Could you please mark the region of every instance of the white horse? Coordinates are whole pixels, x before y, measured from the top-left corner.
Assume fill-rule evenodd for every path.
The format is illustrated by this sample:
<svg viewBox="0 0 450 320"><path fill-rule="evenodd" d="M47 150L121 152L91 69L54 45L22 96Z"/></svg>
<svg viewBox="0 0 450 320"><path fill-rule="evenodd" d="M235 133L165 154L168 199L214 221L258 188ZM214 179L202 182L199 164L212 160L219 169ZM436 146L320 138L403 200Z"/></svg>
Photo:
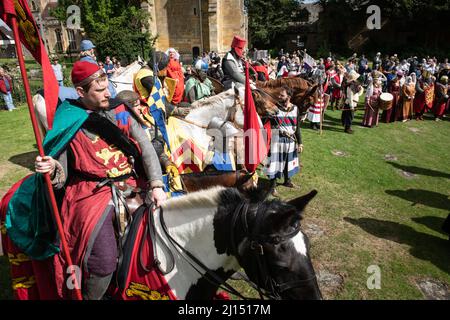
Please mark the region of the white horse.
<svg viewBox="0 0 450 320"><path fill-rule="evenodd" d="M244 124L243 104L245 91L243 89L230 89L214 96L206 98L201 100L195 101L192 105L193 108L185 118L186 120L201 126L206 127L214 117L227 121L230 120L233 113L235 113L234 122L237 127L242 129Z"/></svg>
<svg viewBox="0 0 450 320"><path fill-rule="evenodd" d="M134 75L142 68L143 62L138 56L138 60L127 66L121 73L110 78L109 81L113 83L113 84L116 88L117 93L118 93L125 90L129 90L133 91L133 83Z"/></svg>
<svg viewBox="0 0 450 320"><path fill-rule="evenodd" d="M153 213L157 237L156 250L161 270L167 272L166 279L175 296L179 299L197 300L212 299L221 283L212 284L208 281L204 266L213 271L224 281L243 267L249 279L264 290L271 298L294 299L320 299L321 295L310 258L308 237L301 231L300 224L304 208L315 195L316 191L287 202L265 200L271 190L263 189L256 190L245 196L233 188L216 187L211 189L168 200L162 207ZM119 267L119 280L121 272Z"/></svg>

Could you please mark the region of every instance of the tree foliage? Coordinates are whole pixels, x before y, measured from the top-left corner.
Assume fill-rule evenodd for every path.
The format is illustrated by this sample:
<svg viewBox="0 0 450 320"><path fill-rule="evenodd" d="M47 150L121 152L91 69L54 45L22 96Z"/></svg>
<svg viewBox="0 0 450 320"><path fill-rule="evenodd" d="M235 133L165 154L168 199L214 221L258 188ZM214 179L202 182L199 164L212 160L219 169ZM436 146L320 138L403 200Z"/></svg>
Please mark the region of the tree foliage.
<svg viewBox="0 0 450 320"><path fill-rule="evenodd" d="M344 55L353 53L353 50L369 53L380 51L404 54L447 56L450 52L450 30L447 25L450 20L450 0L432 0L428 1L410 0L319 0L323 10L320 14L319 21L311 28L313 37L318 49L315 53L326 54L330 51ZM294 0L245 0L249 16L249 33L252 44L257 47L278 48L289 39L289 35L301 35L308 32L308 27L297 27L297 22L303 21L304 14L299 5L306 1ZM381 20L383 26L381 30L367 30L366 22L370 15L366 10L371 5L378 5L381 10ZM359 48L355 43L363 43Z"/></svg>
<svg viewBox="0 0 450 320"><path fill-rule="evenodd" d="M394 51L407 55L411 54L424 55L431 54L441 56L448 54L450 46L446 39L450 36L449 29L446 25L450 18L450 0L433 0L429 1L409 0L320 0L323 10L320 16L319 25L319 33L327 47L331 50L337 52L346 52L348 48L348 40L362 32L367 41L360 50L364 50L373 52L380 51ZM369 30L365 27L368 16L366 9L371 5L377 5L381 11L381 19L383 26L381 30Z"/></svg>
<svg viewBox="0 0 450 320"><path fill-rule="evenodd" d="M292 22L298 20L302 14L302 12L299 7L299 2L296 0L273 0L269 1L263 0L246 0L245 3L248 11L249 19L249 28L250 38L253 44L259 46L267 46L287 30Z"/></svg>
<svg viewBox="0 0 450 320"><path fill-rule="evenodd" d="M56 9L52 11L52 15L62 21L67 20L66 11L67 7L73 4L78 5L81 10L81 23L88 38L95 43L100 60L107 55L113 56L130 61L135 59L138 55L142 55L142 47L147 56L152 49L155 39L151 34L149 30L149 15L139 8L142 1L136 0L60 0L59 5Z"/></svg>

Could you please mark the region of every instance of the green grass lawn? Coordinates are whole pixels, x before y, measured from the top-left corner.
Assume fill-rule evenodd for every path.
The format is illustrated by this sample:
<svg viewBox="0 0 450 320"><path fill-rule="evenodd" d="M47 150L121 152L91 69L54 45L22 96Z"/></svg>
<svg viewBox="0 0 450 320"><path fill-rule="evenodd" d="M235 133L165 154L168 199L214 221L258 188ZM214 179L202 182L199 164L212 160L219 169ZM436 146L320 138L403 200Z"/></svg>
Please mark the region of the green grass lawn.
<svg viewBox="0 0 450 320"><path fill-rule="evenodd" d="M311 254L316 271L326 271L339 276L343 281L339 287L328 287L325 282L320 284L326 299L424 299L415 282L421 279L433 279L450 285L450 254L448 236L441 232L440 226L450 211L450 121L435 122L428 119L422 122L411 121L406 123L380 124L376 129L359 128L363 111L357 111L353 135L345 134L340 124L340 111L328 111L325 118L323 135L313 131L304 123L302 132L305 149L301 157L303 169L293 180L301 188L293 190L282 187L277 188L283 199L289 199L316 189L319 193L307 209L303 223L306 229L314 226L321 231L320 235L311 237ZM27 173L37 153L27 110L22 106L18 112L0 112L0 196L13 184ZM11 298L8 268L4 258L0 258L0 299ZM368 277L367 268L372 265L380 266L381 273L381 290L369 290L366 285ZM344 157L334 156L333 151L346 152ZM250 292L247 286L237 283L243 291ZM396 160L385 160L386 155L396 156ZM404 177L402 170L415 175Z"/></svg>
<svg viewBox="0 0 450 320"><path fill-rule="evenodd" d="M362 120L363 111L359 111L355 118L354 135L345 134L340 124L340 111L328 111L325 117L324 130L322 136L307 128L302 131L305 150L302 156L303 172L293 180L301 186L301 194L316 188L319 192L305 215L305 224L314 223L325 233L312 241L312 255L316 269L325 269L344 278L343 288L327 292L327 288L322 288L328 298L339 299L419 299L424 298L413 281L424 278L431 278L450 284L450 254L448 236L442 233L440 228L444 219L450 212L450 121L437 122L431 121L384 124L372 129L358 127ZM369 275L366 271L370 265L378 265L381 270L381 290L368 290L366 284ZM294 197L299 192L281 189L285 199ZM347 156L341 157L333 155L332 151L343 151ZM402 174L402 170L416 175L408 179ZM396 156L396 161L385 160L386 155Z"/></svg>

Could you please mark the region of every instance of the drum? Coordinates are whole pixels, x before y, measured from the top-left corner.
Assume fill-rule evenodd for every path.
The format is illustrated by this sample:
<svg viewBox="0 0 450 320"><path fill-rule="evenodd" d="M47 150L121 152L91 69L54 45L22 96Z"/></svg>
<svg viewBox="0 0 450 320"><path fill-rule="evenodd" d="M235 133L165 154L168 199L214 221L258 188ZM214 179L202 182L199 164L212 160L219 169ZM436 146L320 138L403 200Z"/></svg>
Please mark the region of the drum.
<svg viewBox="0 0 450 320"><path fill-rule="evenodd" d="M383 93L380 95L379 108L382 110L388 110L392 108L393 104L393 95L389 93Z"/></svg>

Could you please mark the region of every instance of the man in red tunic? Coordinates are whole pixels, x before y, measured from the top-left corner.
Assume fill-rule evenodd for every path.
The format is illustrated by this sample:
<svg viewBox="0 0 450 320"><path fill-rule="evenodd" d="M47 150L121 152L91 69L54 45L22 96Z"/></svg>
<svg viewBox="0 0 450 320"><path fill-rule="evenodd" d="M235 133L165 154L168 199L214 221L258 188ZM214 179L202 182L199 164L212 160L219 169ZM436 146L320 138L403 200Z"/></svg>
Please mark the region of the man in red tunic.
<svg viewBox="0 0 450 320"><path fill-rule="evenodd" d="M334 111L334 106L335 108L335 105L338 110L339 108L340 101L343 96L343 93L342 86L344 78L345 70L342 66L338 65L336 68L337 73L330 79L331 81L332 93L331 98L331 102L330 104L333 111Z"/></svg>
<svg viewBox="0 0 450 320"><path fill-rule="evenodd" d="M107 75L96 65L86 62L76 62L72 72L72 81L79 96L79 100L66 100L57 110L74 110L87 115L80 129L74 133L69 143L55 159L49 156L36 158L35 167L37 173L50 173L55 190L65 190L61 208L61 216L65 235L73 262L82 272L82 292L85 299L101 299L107 290L117 265L118 255L117 243L123 235L127 217L123 205L130 192L138 192L138 187L147 191L147 201L152 201L158 206L165 201L166 195L163 190L162 174L157 155L141 126L132 118L123 104L115 107L110 104ZM69 299L75 293L65 283L67 265L63 255L59 253L54 256L55 279L58 296ZM143 172L138 170L138 163L142 164Z"/></svg>

